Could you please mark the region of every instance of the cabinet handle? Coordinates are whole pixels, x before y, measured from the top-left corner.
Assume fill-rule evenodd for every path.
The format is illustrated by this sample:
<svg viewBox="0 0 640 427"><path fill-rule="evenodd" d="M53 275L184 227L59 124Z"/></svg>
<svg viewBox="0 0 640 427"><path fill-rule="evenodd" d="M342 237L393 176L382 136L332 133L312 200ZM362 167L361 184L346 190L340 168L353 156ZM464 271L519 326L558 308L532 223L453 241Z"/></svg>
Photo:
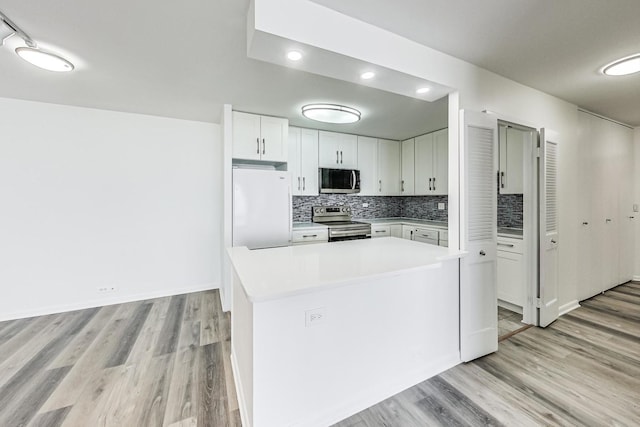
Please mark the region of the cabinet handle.
<svg viewBox="0 0 640 427"><path fill-rule="evenodd" d="M379 181L379 192L381 192L381 185L382 181L380 179Z"/></svg>
<svg viewBox="0 0 640 427"><path fill-rule="evenodd" d="M551 242L552 244L556 244L558 242L556 240L552 239Z"/></svg>
<svg viewBox="0 0 640 427"><path fill-rule="evenodd" d="M487 253L483 250L482 249L479 253L480 256L485 256L486 254Z"/></svg>
<svg viewBox="0 0 640 427"><path fill-rule="evenodd" d="M266 145L264 137L262 141L263 143L263 150L262 154L264 155L266 150Z"/></svg>
<svg viewBox="0 0 640 427"><path fill-rule="evenodd" d="M301 237L306 238L314 238L319 236L316 234L312 234L314 235L304 235Z"/></svg>
<svg viewBox="0 0 640 427"><path fill-rule="evenodd" d="M301 180L299 176L298 178L298 190L302 189L301 188Z"/></svg>
<svg viewBox="0 0 640 427"><path fill-rule="evenodd" d="M590 223L586 222L583 222L582 225L587 225Z"/></svg>
<svg viewBox="0 0 640 427"><path fill-rule="evenodd" d="M633 216L629 216L629 219L633 219L636 217Z"/></svg>
<svg viewBox="0 0 640 427"><path fill-rule="evenodd" d="M340 164L344 163L343 162L343 153L344 152L340 151Z"/></svg>
<svg viewBox="0 0 640 427"><path fill-rule="evenodd" d="M257 143L257 149L256 153L259 154L260 154L260 148L259 150L260 144L259 138L256 139Z"/></svg>
<svg viewBox="0 0 640 427"><path fill-rule="evenodd" d="M411 235L410 240L413 240L413 230L410 231L410 237Z"/></svg>
<svg viewBox="0 0 640 427"><path fill-rule="evenodd" d="M513 247L514 247L514 244L513 244L497 243L498 246Z"/></svg>
<svg viewBox="0 0 640 427"><path fill-rule="evenodd" d="M405 182L403 179L401 182L401 191L404 192L405 190L404 186Z"/></svg>
<svg viewBox="0 0 640 427"><path fill-rule="evenodd" d="M302 178L303 186L303 192L306 188L306 178L304 177Z"/></svg>
<svg viewBox="0 0 640 427"><path fill-rule="evenodd" d="M606 221L606 223L608 223L612 222L612 219L607 218Z"/></svg>
<svg viewBox="0 0 640 427"><path fill-rule="evenodd" d="M386 233L386 230L377 230L374 232L379 233Z"/></svg>
<svg viewBox="0 0 640 427"><path fill-rule="evenodd" d="M429 178L429 189L431 192L432 188L432 183L431 185L432 181L432 178Z"/></svg>
<svg viewBox="0 0 640 427"><path fill-rule="evenodd" d="M436 188L436 179L437 178L433 177L433 189L435 192Z"/></svg>
<svg viewBox="0 0 640 427"><path fill-rule="evenodd" d="M504 181L504 172L500 172L500 186L501 188L505 188Z"/></svg>
<svg viewBox="0 0 640 427"><path fill-rule="evenodd" d="M336 151L336 163L339 164L339 151Z"/></svg>

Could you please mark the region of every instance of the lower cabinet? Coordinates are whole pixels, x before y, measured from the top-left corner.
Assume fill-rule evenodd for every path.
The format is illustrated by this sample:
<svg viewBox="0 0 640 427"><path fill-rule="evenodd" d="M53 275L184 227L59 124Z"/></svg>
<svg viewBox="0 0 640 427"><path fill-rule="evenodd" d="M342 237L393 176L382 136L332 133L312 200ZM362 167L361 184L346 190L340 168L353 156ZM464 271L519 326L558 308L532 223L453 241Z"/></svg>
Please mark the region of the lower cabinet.
<svg viewBox="0 0 640 427"><path fill-rule="evenodd" d="M511 304L521 307L524 305L524 282L525 276L522 246L522 240L510 238L498 237L497 266L497 283L498 299Z"/></svg>
<svg viewBox="0 0 640 427"><path fill-rule="evenodd" d="M409 225L402 225L402 238L421 242L436 245L438 245L439 234L439 230L435 229L420 227L413 226Z"/></svg>
<svg viewBox="0 0 640 427"><path fill-rule="evenodd" d="M328 228L311 228L309 229L305 229L293 230L292 237L292 245L299 245L315 243L321 243L328 242Z"/></svg>
<svg viewBox="0 0 640 427"><path fill-rule="evenodd" d="M371 234L372 238L385 237L390 237L391 235L391 226L389 225L372 225L371 230Z"/></svg>

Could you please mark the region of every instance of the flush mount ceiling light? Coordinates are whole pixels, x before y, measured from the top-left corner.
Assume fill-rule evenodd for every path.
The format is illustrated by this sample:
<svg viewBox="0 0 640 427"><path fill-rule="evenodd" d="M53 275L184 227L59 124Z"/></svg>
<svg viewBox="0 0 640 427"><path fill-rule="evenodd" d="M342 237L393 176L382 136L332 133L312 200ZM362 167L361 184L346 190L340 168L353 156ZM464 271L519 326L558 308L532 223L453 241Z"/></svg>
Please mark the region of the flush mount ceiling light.
<svg viewBox="0 0 640 427"><path fill-rule="evenodd" d="M360 77L365 80L372 79L374 76L375 78L375 73L370 71L362 73Z"/></svg>
<svg viewBox="0 0 640 427"><path fill-rule="evenodd" d="M640 72L640 53L638 53L615 61L603 67L602 71L605 75L616 76L620 76L632 74Z"/></svg>
<svg viewBox="0 0 640 427"><path fill-rule="evenodd" d="M361 113L357 109L345 106L333 104L310 104L302 107L302 115L312 120L328 123L341 124L353 123L359 121L361 117Z"/></svg>
<svg viewBox="0 0 640 427"><path fill-rule="evenodd" d="M418 88L416 91L417 94L424 94L429 92L430 90L430 88L426 87L420 87L422 88Z"/></svg>
<svg viewBox="0 0 640 427"><path fill-rule="evenodd" d="M302 53L301 53L297 51L289 51L287 54L287 58L292 61L299 61L301 58L302 60Z"/></svg>
<svg viewBox="0 0 640 427"><path fill-rule="evenodd" d="M31 64L46 70L60 72L72 71L74 68L73 64L58 55L43 51L37 48L25 47L18 47L15 52L23 59Z"/></svg>
<svg viewBox="0 0 640 427"><path fill-rule="evenodd" d="M35 66L51 71L62 72L70 71L74 69L73 64L67 60L56 54L39 49L37 45L33 39L23 31L0 11L0 22L7 28L14 32L5 37L5 39L15 34L24 40L26 47L18 47L15 51L18 56Z"/></svg>

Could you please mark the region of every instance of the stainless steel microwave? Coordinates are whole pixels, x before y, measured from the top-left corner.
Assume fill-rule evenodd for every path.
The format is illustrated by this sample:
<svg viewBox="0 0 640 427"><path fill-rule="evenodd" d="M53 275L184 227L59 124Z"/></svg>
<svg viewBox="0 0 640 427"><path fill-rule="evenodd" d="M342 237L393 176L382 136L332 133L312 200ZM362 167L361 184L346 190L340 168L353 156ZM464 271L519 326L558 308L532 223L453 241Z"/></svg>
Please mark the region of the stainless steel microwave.
<svg viewBox="0 0 640 427"><path fill-rule="evenodd" d="M360 193L360 171L352 169L337 169L319 168L319 193Z"/></svg>

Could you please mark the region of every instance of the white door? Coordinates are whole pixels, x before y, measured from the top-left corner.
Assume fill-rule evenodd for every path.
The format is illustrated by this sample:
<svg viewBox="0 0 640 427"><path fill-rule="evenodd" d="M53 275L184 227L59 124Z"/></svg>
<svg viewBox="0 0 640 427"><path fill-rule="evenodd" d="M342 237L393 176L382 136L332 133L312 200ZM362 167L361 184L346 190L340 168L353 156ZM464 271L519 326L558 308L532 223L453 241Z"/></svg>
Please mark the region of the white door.
<svg viewBox="0 0 640 427"><path fill-rule="evenodd" d="M346 134L340 134L339 151L340 159L340 163L339 168L346 169L358 169L357 157L358 153L358 143L356 135Z"/></svg>
<svg viewBox="0 0 640 427"><path fill-rule="evenodd" d="M392 196L401 195L401 183L400 168L401 158L399 141L378 139L378 178L380 186L380 195Z"/></svg>
<svg viewBox="0 0 640 427"><path fill-rule="evenodd" d="M432 186L434 195L448 195L448 129L444 129L433 133L433 142L433 179Z"/></svg>
<svg viewBox="0 0 640 427"><path fill-rule="evenodd" d="M287 167L290 177L290 181L292 188L292 195L302 195L302 182L300 158L301 157L300 150L301 147L300 140L302 128L289 127L288 136L288 158Z"/></svg>
<svg viewBox="0 0 640 427"><path fill-rule="evenodd" d="M232 115L232 126L233 132L232 155L233 158L259 160L261 156L262 145L260 139L260 115L251 114L234 111Z"/></svg>
<svg viewBox="0 0 640 427"><path fill-rule="evenodd" d="M319 131L319 167L324 168L331 168L335 169L340 167L339 145L340 141L340 134L333 132Z"/></svg>
<svg viewBox="0 0 640 427"><path fill-rule="evenodd" d="M546 327L557 319L559 314L558 283L559 279L558 252L559 245L558 218L558 195L557 188L558 166L558 137L555 132L542 128L540 134L540 158L539 181L540 213L539 212L540 252L539 265L540 270L539 299L539 326Z"/></svg>
<svg viewBox="0 0 640 427"><path fill-rule="evenodd" d="M288 121L285 119L273 117L261 116L260 128L261 140L261 160L270 161L287 162L288 125Z"/></svg>
<svg viewBox="0 0 640 427"><path fill-rule="evenodd" d="M461 222L460 229L461 249L469 253L461 259L460 280L460 345L461 359L466 362L496 351L498 347L497 316L497 195L495 178L498 170L497 131L497 119L491 115L461 110L460 115L460 172L461 176L460 209Z"/></svg>
<svg viewBox="0 0 640 427"><path fill-rule="evenodd" d="M427 195L432 194L433 168L433 142L434 140L433 133L422 135L415 138L415 195Z"/></svg>

